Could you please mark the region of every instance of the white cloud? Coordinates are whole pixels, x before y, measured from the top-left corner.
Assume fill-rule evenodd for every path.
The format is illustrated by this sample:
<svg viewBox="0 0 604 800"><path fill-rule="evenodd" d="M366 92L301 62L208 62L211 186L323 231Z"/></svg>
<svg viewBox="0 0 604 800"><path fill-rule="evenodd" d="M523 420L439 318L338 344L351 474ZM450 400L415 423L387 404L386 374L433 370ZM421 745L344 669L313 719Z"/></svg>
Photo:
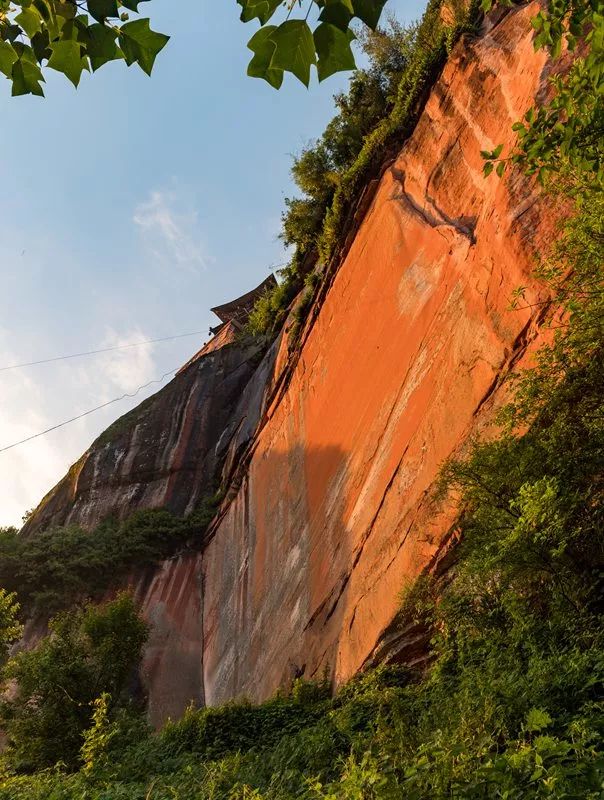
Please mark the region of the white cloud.
<svg viewBox="0 0 604 800"><path fill-rule="evenodd" d="M169 190L153 190L146 201L138 205L134 212L133 221L139 228L144 240L145 246L158 262L170 266L175 266L195 272L206 268L210 260L207 254L198 226L198 215L195 209L187 206L177 192Z"/></svg>
<svg viewBox="0 0 604 800"><path fill-rule="evenodd" d="M140 386L160 377L162 370L155 362L153 344L146 344L75 361L66 361L23 370L11 370L0 373L0 448L35 434L60 422L128 392L133 392ZM0 452L0 525L19 524L25 511L37 505L43 496L66 472L70 466L111 422L161 387L155 382L132 399L125 399L56 431L4 452ZM100 348L143 341L150 337L142 329L135 328L121 333L108 329ZM3 345L7 340L6 332L0 331L0 351L2 364L18 363L21 359Z"/></svg>
<svg viewBox="0 0 604 800"><path fill-rule="evenodd" d="M89 360L78 362L77 379L80 386L87 387L99 403L105 402L125 392L131 392L156 377L156 368L153 356L154 345L149 343L135 347L127 347L98 355ZM117 347L147 341L150 336L138 327L123 333L119 333L111 328L107 330L105 336L99 345L99 349Z"/></svg>

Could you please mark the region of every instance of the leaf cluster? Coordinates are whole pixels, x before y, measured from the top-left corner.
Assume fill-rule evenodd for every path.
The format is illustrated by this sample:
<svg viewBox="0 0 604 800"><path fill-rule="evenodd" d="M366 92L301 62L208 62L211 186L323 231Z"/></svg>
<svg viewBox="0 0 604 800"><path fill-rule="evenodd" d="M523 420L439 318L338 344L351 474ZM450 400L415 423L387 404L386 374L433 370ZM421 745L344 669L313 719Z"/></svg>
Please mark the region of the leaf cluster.
<svg viewBox="0 0 604 800"><path fill-rule="evenodd" d="M5 589L0 589L0 665L4 662L8 654L10 646L19 639L22 634L22 626L18 620L19 606L15 593L8 593Z"/></svg>
<svg viewBox="0 0 604 800"><path fill-rule="evenodd" d="M581 182L595 185L601 191L604 187L604 5L603 0L552 0L532 19L535 49L545 48L555 60L565 51L573 57L571 67L561 72L555 70L551 77L548 101L528 109L523 118L512 126L518 135L517 146L503 158L501 145L491 152L483 152L485 176L495 169L501 178L508 164L519 165L528 175L536 175L541 184L559 178L560 165L564 164L581 177ZM486 0L483 6L490 7L492 0Z"/></svg>
<svg viewBox="0 0 604 800"><path fill-rule="evenodd" d="M355 61L351 46L355 36L350 25L356 18L374 30L377 26L385 0L310 0L305 19L290 18L296 2L287 3L277 0L237 0L241 8L241 20L245 22L255 19L260 21L261 27L248 43L248 47L254 54L248 68L248 75L264 79L275 88L280 88L285 70L291 72L307 87L310 81L311 67L316 66L318 77L321 82L338 71L355 69ZM288 9L287 18L279 24L268 24L279 7L286 5ZM314 8L318 13L317 25L312 30L308 22L309 14Z"/></svg>
<svg viewBox="0 0 604 800"><path fill-rule="evenodd" d="M137 63L147 74L151 73L156 57L168 41L168 36L152 31L147 17L128 21L130 12L137 12L140 0L81 0L1 0L0 5L0 72L12 82L12 96L28 94L43 96L44 69L49 68L62 73L77 87L83 71L95 71L109 62L122 59L128 66Z"/></svg>

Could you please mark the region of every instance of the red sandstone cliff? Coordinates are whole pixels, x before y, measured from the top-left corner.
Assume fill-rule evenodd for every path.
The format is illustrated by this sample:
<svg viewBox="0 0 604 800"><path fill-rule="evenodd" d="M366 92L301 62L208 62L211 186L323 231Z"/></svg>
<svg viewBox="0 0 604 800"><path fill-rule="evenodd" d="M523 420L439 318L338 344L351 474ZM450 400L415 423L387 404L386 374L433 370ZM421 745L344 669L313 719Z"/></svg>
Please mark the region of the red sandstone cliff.
<svg viewBox="0 0 604 800"><path fill-rule="evenodd" d="M399 589L433 559L450 525L446 515L435 519L425 500L442 462L485 426L503 397L502 378L523 358L528 344L539 335L536 310L510 311L511 290L527 284L529 302L538 295L530 277L534 253L550 234L542 201L531 182L515 173L503 181L483 178L480 151L512 140L511 126L544 88L548 70L543 54L533 51L530 23L535 5L513 9L496 23L487 21L479 38L460 41L431 94L415 132L382 177L363 220L295 354L288 354L285 338L277 342L258 366L253 348L232 344L193 363L165 389L107 432L49 496L28 524L29 532L53 522L75 521L90 525L109 513L123 515L138 506L166 504L176 511L187 511L217 479L218 468L230 488L205 551L171 560L132 582L153 631L144 666L153 722L180 714L189 701L217 703L243 694L262 699L296 672L310 677L329 667L338 681L347 678L369 658L395 613Z"/></svg>

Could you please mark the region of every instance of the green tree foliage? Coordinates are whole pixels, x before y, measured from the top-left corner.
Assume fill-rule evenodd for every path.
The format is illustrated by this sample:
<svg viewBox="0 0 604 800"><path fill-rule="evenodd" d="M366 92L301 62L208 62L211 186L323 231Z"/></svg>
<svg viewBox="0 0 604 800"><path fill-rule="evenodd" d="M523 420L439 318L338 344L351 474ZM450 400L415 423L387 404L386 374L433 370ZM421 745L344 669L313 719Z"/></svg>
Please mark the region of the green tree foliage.
<svg viewBox="0 0 604 800"><path fill-rule="evenodd" d="M602 149L604 134L604 2L600 0L553 0L531 20L536 33L534 41L535 49L547 48L556 60L565 48L574 55L573 66L566 73L553 75L551 79L552 97L548 103L528 109L522 121L517 122L513 127L518 133L518 144L510 154L502 155L502 147L483 152L485 175L496 169L501 177L509 163L519 165L529 174L536 174L543 184L548 174L557 173L561 164L567 165L577 175L581 175L582 183L593 183L602 190L604 186L604 163ZM489 9L492 0L484 0L483 7Z"/></svg>
<svg viewBox="0 0 604 800"><path fill-rule="evenodd" d="M18 620L19 605L16 600L16 595L13 593L8 593L4 589L0 589L0 664L2 664L6 658L10 645L14 643L21 636L22 628Z"/></svg>
<svg viewBox="0 0 604 800"><path fill-rule="evenodd" d="M0 586L9 591L17 593L24 613L48 615L81 599L98 597L130 570L143 568L188 547L199 548L203 541L203 535L216 510L220 495L204 500L197 511L184 518L175 516L165 509L137 511L123 522L106 521L91 532L75 526L53 528L25 537L19 535L15 529L0 530Z"/></svg>
<svg viewBox="0 0 604 800"><path fill-rule="evenodd" d="M304 8L294 0L236 0L242 8L241 20L245 22L258 19L261 26L248 43L248 48L254 53L248 68L248 75L264 79L275 88L279 88L283 80L284 71L292 72L305 86L309 85L312 66L316 66L319 80L323 80L338 71L353 69L356 63L350 45L355 37L350 26L354 19L360 20L372 30L377 27L385 0L309 0ZM282 9L285 17L279 24L268 24L273 18L278 9ZM313 31L307 21L313 12L317 20ZM305 18L292 17L298 4Z"/></svg>
<svg viewBox="0 0 604 800"><path fill-rule="evenodd" d="M316 245L325 217L343 177L356 161L367 137L392 110L398 85L417 53L424 45L420 42L418 25L404 27L390 16L387 27L365 33L361 38L363 49L369 60L368 66L353 75L347 92L334 96L337 112L318 141L307 147L293 161L292 176L305 197L286 200L286 211L283 215L283 240L286 245L293 246L305 253Z"/></svg>
<svg viewBox="0 0 604 800"><path fill-rule="evenodd" d="M248 332L256 336L263 336L273 333L283 321L288 307L295 298L301 284L300 271L297 258L295 254L289 266L280 272L282 280L274 289L264 294L256 303L249 317L247 326Z"/></svg>
<svg viewBox="0 0 604 800"><path fill-rule="evenodd" d="M156 57L168 41L168 36L152 31L147 18L129 19L130 12L138 12L139 0L87 0L83 2L67 0L0 0L0 72L12 82L12 96L28 94L43 96L44 67L63 73L77 88L83 71L95 71L110 61L121 59L129 66L136 63L147 75L151 73Z"/></svg>
<svg viewBox="0 0 604 800"><path fill-rule="evenodd" d="M369 60L368 66L353 75L347 92L338 94L334 97L337 112L318 141L308 146L293 160L292 177L305 198L288 199L283 217L283 240L286 245L293 245L306 252L314 245L326 213L343 174L353 165L361 150L367 136L392 108L397 88L403 74L408 67L418 46L418 25L404 27L390 16L387 26L374 32L365 32L361 38L363 49Z"/></svg>
<svg viewBox="0 0 604 800"><path fill-rule="evenodd" d="M91 726L82 732L83 742L80 752L82 773L88 778L97 778L114 772L113 764L133 743L144 741L150 736L151 729L143 714L129 702L122 704L113 702L111 694L104 692L92 702ZM146 768L152 768L147 763Z"/></svg>
<svg viewBox="0 0 604 800"><path fill-rule="evenodd" d="M21 770L42 769L60 762L71 768L78 764L83 733L92 723L95 699L106 691L118 702L131 681L147 635L146 626L139 617L131 597L123 593L115 600L102 606L89 605L71 612L60 614L51 621L49 635L33 650L19 652L4 668L3 678L16 683L14 696L5 697L0 705L0 723L8 738L8 761L12 767Z"/></svg>
<svg viewBox="0 0 604 800"><path fill-rule="evenodd" d="M170 37L152 30L148 18L129 19L143 0L0 0L0 72L11 81L13 96L28 94L43 96L44 70L48 68L64 74L77 89L83 71L95 71L110 61L123 60L129 66L135 63L150 76L157 56ZM254 54L247 71L250 76L263 78L276 88L281 87L284 71L289 71L308 86L312 66L316 66L320 81L339 71L353 69L356 63L350 46L354 36L349 23L356 18L375 29L386 0L311 0L305 19L290 18L296 2L290 2L286 18L278 25L267 24L283 2L273 0L239 0L242 21L259 20L262 25L247 45ZM314 6L319 16L314 32L307 23L308 13Z"/></svg>

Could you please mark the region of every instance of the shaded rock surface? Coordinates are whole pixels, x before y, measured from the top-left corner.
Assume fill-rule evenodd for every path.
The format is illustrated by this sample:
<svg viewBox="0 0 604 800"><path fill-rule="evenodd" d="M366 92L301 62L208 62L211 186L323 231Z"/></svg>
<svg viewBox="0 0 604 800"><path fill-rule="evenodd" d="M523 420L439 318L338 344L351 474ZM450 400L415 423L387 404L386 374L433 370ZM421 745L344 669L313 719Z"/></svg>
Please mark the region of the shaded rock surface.
<svg viewBox="0 0 604 800"><path fill-rule="evenodd" d="M387 650L390 658L421 660L421 631L393 628L400 589L426 566L438 562L452 525L446 510L436 515L427 500L441 463L489 424L505 395L504 376L519 365L539 339L540 290L530 278L535 253L551 235L550 215L532 182L518 174L484 180L480 151L513 141L511 127L544 88L549 70L543 53L534 53L530 21L537 5L517 7L485 24L480 37L459 42L432 92L415 131L380 180L366 214L297 353L288 354L286 338L277 341L258 365L255 351L233 343L196 361L164 390L106 432L53 492L28 524L29 532L53 522L75 521L90 525L108 513L124 516L138 506L165 505L180 513L192 508L221 469L229 489L204 551L174 558L143 575L132 575L131 584L153 629L143 668L153 723L181 713L189 701L214 704L245 695L260 701L295 675L317 676L327 669L339 683ZM510 294L519 284L527 287L527 308L510 311Z"/></svg>
<svg viewBox="0 0 604 800"><path fill-rule="evenodd" d="M254 373L261 356L261 347L257 344L236 344L226 339L220 349L208 348L200 354L164 388L117 421L98 438L62 480L43 500L21 531L26 535L57 525L76 524L91 528L108 517L123 518L138 508L166 507L176 514L191 512L205 496L215 491L220 463L216 446L226 426L235 424L235 410L243 390ZM245 415L250 414L250 408L240 411Z"/></svg>

